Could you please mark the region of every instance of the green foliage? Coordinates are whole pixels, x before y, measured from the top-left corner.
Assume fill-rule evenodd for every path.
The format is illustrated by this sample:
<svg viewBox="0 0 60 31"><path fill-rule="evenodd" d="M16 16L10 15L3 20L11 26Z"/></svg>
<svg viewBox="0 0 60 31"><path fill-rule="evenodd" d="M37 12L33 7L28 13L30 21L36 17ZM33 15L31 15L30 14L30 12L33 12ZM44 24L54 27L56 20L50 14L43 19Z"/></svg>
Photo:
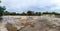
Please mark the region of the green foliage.
<svg viewBox="0 0 60 31"><path fill-rule="evenodd" d="M41 12L37 12L34 14L40 16L41 14Z"/></svg>
<svg viewBox="0 0 60 31"><path fill-rule="evenodd" d="M27 15L34 15L34 12L29 10L28 12L27 10Z"/></svg>
<svg viewBox="0 0 60 31"><path fill-rule="evenodd" d="M8 11L3 11L5 12L2 14L7 15L10 13Z"/></svg>
<svg viewBox="0 0 60 31"><path fill-rule="evenodd" d="M5 6L0 6L0 23L2 20L2 18L4 10L6 9ZM1 4L1 0L0 2Z"/></svg>
<svg viewBox="0 0 60 31"><path fill-rule="evenodd" d="M6 9L5 6L0 6L0 16L2 16L5 9ZM1 4L1 0L0 2Z"/></svg>
<svg viewBox="0 0 60 31"><path fill-rule="evenodd" d="M51 15L55 14L53 15L60 15L60 13L52 12L42 12L44 13L39 12L29 11L31 10L27 11L26 13L24 12L20 13L12 12L4 11L4 15L17 15L28 16L38 16L46 14L45 15L51 14L49 15Z"/></svg>
<svg viewBox="0 0 60 31"><path fill-rule="evenodd" d="M2 16L5 9L6 9L4 5L3 8L1 5L0 7L0 16Z"/></svg>
<svg viewBox="0 0 60 31"><path fill-rule="evenodd" d="M24 12L22 12L21 15L28 15Z"/></svg>

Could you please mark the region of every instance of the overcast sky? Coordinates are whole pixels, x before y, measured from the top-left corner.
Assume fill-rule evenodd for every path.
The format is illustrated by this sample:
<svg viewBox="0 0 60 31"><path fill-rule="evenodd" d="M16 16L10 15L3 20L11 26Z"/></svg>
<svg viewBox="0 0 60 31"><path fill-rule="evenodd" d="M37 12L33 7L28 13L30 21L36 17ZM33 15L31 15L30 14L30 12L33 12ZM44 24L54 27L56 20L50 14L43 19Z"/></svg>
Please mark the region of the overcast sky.
<svg viewBox="0 0 60 31"><path fill-rule="evenodd" d="M3 2L0 4L5 6L7 11L14 12L26 12L28 10L37 11L41 11L42 12L47 11L52 12L52 11L56 12L60 12L60 0L0 0Z"/></svg>

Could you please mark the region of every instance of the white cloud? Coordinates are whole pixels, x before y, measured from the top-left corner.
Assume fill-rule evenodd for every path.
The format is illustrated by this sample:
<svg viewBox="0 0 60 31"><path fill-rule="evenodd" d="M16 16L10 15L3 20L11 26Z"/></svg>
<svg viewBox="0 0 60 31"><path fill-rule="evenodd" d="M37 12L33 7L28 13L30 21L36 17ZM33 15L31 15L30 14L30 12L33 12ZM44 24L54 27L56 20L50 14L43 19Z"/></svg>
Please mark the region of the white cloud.
<svg viewBox="0 0 60 31"><path fill-rule="evenodd" d="M7 9L7 10L11 11L9 10L15 11L13 10L17 11L18 9L18 11L29 8L31 6L41 8L41 7L45 8L46 6L50 7L51 10L55 9L53 10L58 9L60 9L60 0L2 0L2 5L5 5ZM47 10L49 10L48 7ZM52 5L53 5L53 6L52 7Z"/></svg>

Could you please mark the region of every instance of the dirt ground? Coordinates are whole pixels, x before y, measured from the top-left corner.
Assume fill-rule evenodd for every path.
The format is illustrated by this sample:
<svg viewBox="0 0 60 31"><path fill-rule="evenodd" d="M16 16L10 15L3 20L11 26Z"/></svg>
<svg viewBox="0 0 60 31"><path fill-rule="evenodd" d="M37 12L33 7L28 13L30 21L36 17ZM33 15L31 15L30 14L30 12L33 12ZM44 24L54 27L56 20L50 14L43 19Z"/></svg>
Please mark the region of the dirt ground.
<svg viewBox="0 0 60 31"><path fill-rule="evenodd" d="M3 16L3 19L1 23L0 24L0 31L60 31L60 18L56 18L52 16Z"/></svg>

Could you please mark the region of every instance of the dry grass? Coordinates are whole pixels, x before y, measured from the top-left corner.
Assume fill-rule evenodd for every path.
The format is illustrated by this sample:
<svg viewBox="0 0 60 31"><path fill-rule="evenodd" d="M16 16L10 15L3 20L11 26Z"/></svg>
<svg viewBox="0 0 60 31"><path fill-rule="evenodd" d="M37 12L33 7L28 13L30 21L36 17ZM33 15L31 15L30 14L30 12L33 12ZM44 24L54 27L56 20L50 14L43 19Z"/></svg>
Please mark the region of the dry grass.
<svg viewBox="0 0 60 31"><path fill-rule="evenodd" d="M13 26L11 25L13 24L7 23L6 26L7 30L10 31L17 31L17 29Z"/></svg>
<svg viewBox="0 0 60 31"><path fill-rule="evenodd" d="M43 30L46 31L48 31L48 29Z"/></svg>
<svg viewBox="0 0 60 31"><path fill-rule="evenodd" d="M35 23L31 22L29 22L23 23L23 22L19 25L23 26L27 26L34 27Z"/></svg>
<svg viewBox="0 0 60 31"><path fill-rule="evenodd" d="M32 29L32 31L35 30L35 27L36 27L36 31L37 29L41 28L41 30L43 30L43 31L49 31L49 29L48 28L46 29L46 28L42 28L46 26L50 28L50 27L53 27L53 26L51 26L51 24L55 24L54 22L51 22L54 21L52 20L54 17L53 16L50 18L49 16L34 17L34 18L36 18L36 20L34 19L34 21L37 21L37 22L32 22L32 19L29 19L26 21L26 19L22 17L21 20L16 17L16 18L14 17L15 19L17 18L18 21L17 21L17 23L15 24L16 25L18 26L18 28L19 28L18 31L23 30L25 31L25 28L26 28L26 30L28 30L29 31L29 29L31 27L34 28L34 29ZM6 28L8 29L8 31L17 31L17 28L14 27L14 25L10 24L10 23L6 24ZM44 24L46 24L45 26ZM49 24L48 26L47 24ZM28 27L27 29L26 27ZM51 18L53 18L51 19ZM48 19L50 19L48 20ZM37 23L35 24L35 23ZM42 23L40 24L40 23ZM13 16L12 16L13 17ZM20 17L19 17L20 18ZM27 18L27 17L26 17ZM33 17L32 18L33 18ZM22 18L23 18L23 19ZM20 21L20 22L19 21ZM42 25L41 25L42 24ZM55 25L54 25L55 26ZM41 27L40 27L41 26ZM20 27L20 28L19 27ZM40 31L40 30L39 31Z"/></svg>
<svg viewBox="0 0 60 31"><path fill-rule="evenodd" d="M31 27L34 27L35 23L31 22L30 22L27 24Z"/></svg>

